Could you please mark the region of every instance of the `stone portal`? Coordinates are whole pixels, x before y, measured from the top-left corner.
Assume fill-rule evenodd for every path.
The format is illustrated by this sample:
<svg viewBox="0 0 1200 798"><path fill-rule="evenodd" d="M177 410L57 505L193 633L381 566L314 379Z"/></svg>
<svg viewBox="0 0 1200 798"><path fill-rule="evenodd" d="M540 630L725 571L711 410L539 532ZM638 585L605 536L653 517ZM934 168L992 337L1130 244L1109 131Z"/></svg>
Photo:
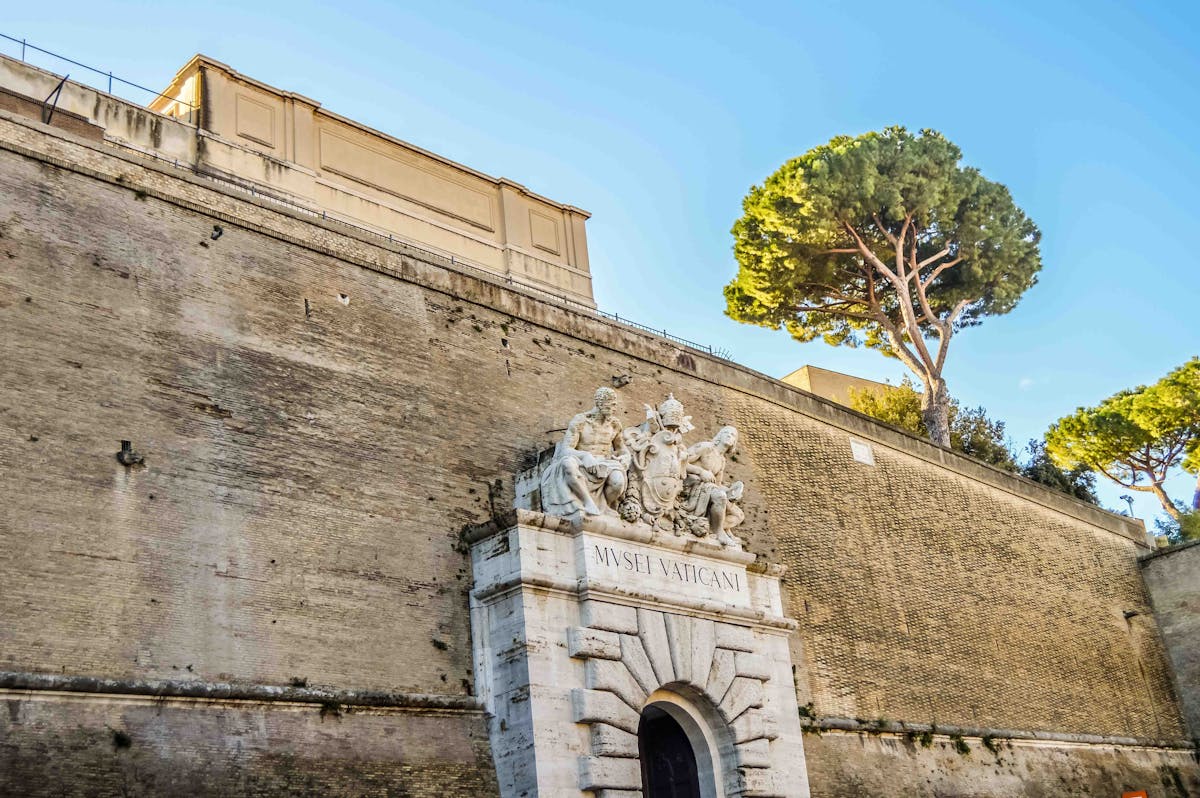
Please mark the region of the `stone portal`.
<svg viewBox="0 0 1200 798"><path fill-rule="evenodd" d="M695 788L703 798L810 795L788 643L796 623L782 616L778 566L761 563L738 547L606 516L579 515L570 520L530 510L517 510L467 532L473 568L472 633L478 690L489 711L492 746L502 795L551 798L589 793L599 798L686 794L658 791L663 757L677 763L680 750L675 743L650 746L658 759L644 762L644 723L666 724L665 715L686 738L695 761Z"/></svg>

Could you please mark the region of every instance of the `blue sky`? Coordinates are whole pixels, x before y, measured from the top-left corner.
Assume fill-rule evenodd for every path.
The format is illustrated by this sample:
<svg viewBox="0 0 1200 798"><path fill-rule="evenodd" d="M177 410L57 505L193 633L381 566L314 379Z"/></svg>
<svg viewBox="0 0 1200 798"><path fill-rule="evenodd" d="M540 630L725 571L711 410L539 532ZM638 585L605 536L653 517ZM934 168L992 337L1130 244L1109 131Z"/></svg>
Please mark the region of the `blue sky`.
<svg viewBox="0 0 1200 798"><path fill-rule="evenodd" d="M1200 291L1192 198L1200 173L1193 131L1200 127L1200 3L1012 2L574 3L133 3L64 1L50 7L26 2L6 9L0 30L147 86L161 87L194 52L203 52L265 82L313 97L325 107L491 174L512 178L545 195L592 211L588 234L596 297L602 308L732 352L737 361L776 377L806 363L877 379L900 380L904 367L875 352L796 343L785 334L736 324L724 316L721 289L735 271L729 232L745 192L788 159L840 133L856 134L891 124L937 128L963 148L965 161L1006 186L1043 231L1041 279L1012 313L964 333L953 341L946 372L951 391L966 405L984 405L1022 443L1077 406L1156 378L1200 351L1193 323ZM1180 500L1190 498L1192 480L1180 474L1169 486ZM1135 514L1151 519L1158 504L1139 495ZM1123 507L1116 486L1102 488L1106 505ZM69 68L43 57L35 63L62 72Z"/></svg>

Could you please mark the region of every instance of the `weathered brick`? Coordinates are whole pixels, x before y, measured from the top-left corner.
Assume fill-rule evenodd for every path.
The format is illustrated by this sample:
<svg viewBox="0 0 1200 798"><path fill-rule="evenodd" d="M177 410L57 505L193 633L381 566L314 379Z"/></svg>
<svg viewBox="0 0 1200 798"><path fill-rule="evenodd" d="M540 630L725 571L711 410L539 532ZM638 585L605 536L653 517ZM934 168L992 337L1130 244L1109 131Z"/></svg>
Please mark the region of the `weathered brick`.
<svg viewBox="0 0 1200 798"><path fill-rule="evenodd" d="M0 495L4 496L0 669L140 678L289 682L356 688L463 694L470 691L469 575L458 532L511 502L513 473L550 443L569 414L585 409L596 386L628 374L620 393L629 410L674 392L703 433L732 422L742 431L732 476L745 482L748 548L786 566L785 612L800 623L792 642L801 704L812 701L817 714L1148 738L1183 738L1185 730L1136 558L1143 550L1130 523L917 441L724 361L460 272L439 258L270 206L186 173L118 156L106 145L73 143L0 116L0 324L5 378L0 380ZM106 717L77 724L73 700L55 706L42 729L8 728L0 791L31 777L42 750L62 752L55 773L77 770L81 784L115 784L120 760L97 764ZM211 772L255 779L315 738L284 726L263 755L211 749ZM847 785L875 767L828 744L809 744L814 788L821 777ZM184 777L191 737L135 769L145 791L162 793L154 779ZM485 747L471 721L406 729L405 736ZM460 794L488 794L486 756L443 754L469 785ZM219 724L193 707L180 710L199 739ZM848 435L873 442L875 466L854 462ZM378 765L381 783L403 785L404 757ZM121 439L145 454L145 465L126 468L115 460ZM1089 772L1135 772L1117 753ZM1050 755L1036 761L1039 774L1067 773ZM341 775L311 776L330 795ZM273 709L244 723L279 723ZM294 765L297 780L320 769Z"/></svg>

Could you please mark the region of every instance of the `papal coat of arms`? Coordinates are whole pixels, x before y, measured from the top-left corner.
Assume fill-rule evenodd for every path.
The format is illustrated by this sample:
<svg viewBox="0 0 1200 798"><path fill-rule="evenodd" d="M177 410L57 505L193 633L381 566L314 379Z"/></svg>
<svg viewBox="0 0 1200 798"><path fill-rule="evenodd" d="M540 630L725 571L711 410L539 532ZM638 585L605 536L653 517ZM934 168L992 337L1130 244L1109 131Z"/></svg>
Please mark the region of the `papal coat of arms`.
<svg viewBox="0 0 1200 798"><path fill-rule="evenodd" d="M628 523L644 523L658 530L710 539L724 546L740 548L741 542L729 532L745 518L738 504L743 494L743 483L726 481L727 456L736 447L738 435L734 426L723 426L712 439L686 446L684 438L694 427L681 402L670 395L657 407L645 405L645 420L639 425L622 428L616 417L618 402L616 392L604 386L596 391L594 408L573 417L548 466L539 475L543 511L571 519L583 516L618 516Z"/></svg>

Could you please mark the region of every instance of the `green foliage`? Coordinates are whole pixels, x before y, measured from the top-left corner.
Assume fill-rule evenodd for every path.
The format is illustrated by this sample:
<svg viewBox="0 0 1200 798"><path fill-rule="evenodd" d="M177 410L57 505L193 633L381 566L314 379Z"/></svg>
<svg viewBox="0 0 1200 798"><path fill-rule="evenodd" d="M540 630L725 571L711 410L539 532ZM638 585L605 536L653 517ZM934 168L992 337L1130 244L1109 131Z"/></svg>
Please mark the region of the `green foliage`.
<svg viewBox="0 0 1200 798"><path fill-rule="evenodd" d="M1006 442L1004 422L989 419L984 408L964 408L955 400L951 400L949 412L950 442L951 448L1008 471L1017 471L1017 465ZM927 436L929 432L923 419L921 394L912 379L905 375L900 384L883 391L850 389L851 408L920 436Z"/></svg>
<svg viewBox="0 0 1200 798"><path fill-rule="evenodd" d="M990 315L1007 314L1034 283L1041 266L1038 229L1015 204L1005 186L984 179L977 170L960 166L961 151L937 131L923 130L915 135L898 126L856 137L840 136L784 164L743 199L743 215L732 227L738 274L725 289L728 316L740 322L785 330L802 343L819 338L832 345L867 346L899 359L927 386L925 416L932 440L948 446L942 372L951 335Z"/></svg>
<svg viewBox="0 0 1200 798"><path fill-rule="evenodd" d="M951 400L949 415L951 448L1008 471L1018 472L1023 476L1091 504L1097 504L1098 500L1094 492L1095 476L1085 465L1066 470L1058 468L1049 456L1044 441L1030 440L1026 448L1030 459L1020 464L1006 440L1004 422L990 419L983 407L963 409L956 400ZM851 408L917 435L926 436L927 432L921 409L921 396L914 381L906 375L899 384L884 391L850 389Z"/></svg>
<svg viewBox="0 0 1200 798"><path fill-rule="evenodd" d="M1089 503L1098 504L1098 498L1095 493L1095 473L1085 466L1079 465L1069 470L1060 469L1048 454L1045 442L1033 439L1028 442L1026 449L1030 458L1020 467L1020 473L1025 477Z"/></svg>
<svg viewBox="0 0 1200 798"><path fill-rule="evenodd" d="M1126 488L1154 493L1169 516L1178 519L1179 509L1162 488L1171 470L1180 466L1192 473L1200 472L1200 358L1193 358L1153 385L1118 392L1094 407L1077 409L1074 414L1059 419L1046 434L1047 452L1058 467L1069 470L1084 466L1097 471Z"/></svg>
<svg viewBox="0 0 1200 798"><path fill-rule="evenodd" d="M934 736L933 731L927 730L920 733L919 738L919 742L922 748L929 748L933 745Z"/></svg>
<svg viewBox="0 0 1200 798"><path fill-rule="evenodd" d="M741 321L776 328L784 326L800 341L822 336L831 344L859 344L886 349L878 323L846 316L844 311L868 309L866 266L848 225L880 259L895 259L890 237L898 237L906 217L913 217L919 263L944 249L960 262L942 272L929 287L928 300L936 316L945 318L960 301L969 303L954 322L959 327L977 323L983 316L1007 313L1034 282L1040 266L1039 231L1015 204L1005 186L984 179L977 170L959 166L961 151L938 132L925 129L915 136L900 126L855 137L840 136L784 164L760 186L753 186L743 203L744 215L733 227L739 274L726 289L729 316ZM898 324L901 298L894 285L875 283L879 307ZM805 312L797 307L836 301L838 295L854 297L837 308Z"/></svg>
<svg viewBox="0 0 1200 798"><path fill-rule="evenodd" d="M913 380L906 375L898 386L891 386L886 390L859 389L849 388L850 405L853 409L891 425L921 436L927 435L921 411L921 396Z"/></svg>
<svg viewBox="0 0 1200 798"><path fill-rule="evenodd" d="M1161 470L1168 457L1178 463L1178 453L1170 454L1167 450L1157 446L1153 435L1132 420L1132 406L1142 388L1135 391L1123 391L1105 400L1094 408L1078 408L1074 414L1060 419L1052 425L1046 435L1047 451L1054 462L1061 468L1090 467L1101 472L1117 483L1131 487L1140 480L1147 469Z"/></svg>
<svg viewBox="0 0 1200 798"><path fill-rule="evenodd" d="M951 412L950 426L952 447L966 454L1008 471L1017 471L1017 465L1005 437L1005 422L989 419L983 407L963 408L954 403Z"/></svg>
<svg viewBox="0 0 1200 798"><path fill-rule="evenodd" d="M1170 517L1155 520L1156 534L1166 537L1170 543L1179 543L1200 540L1200 511L1184 509L1180 504L1176 503L1179 514L1178 518Z"/></svg>
<svg viewBox="0 0 1200 798"><path fill-rule="evenodd" d="M969 756L971 749L968 743L966 742L960 733L950 734L950 739L956 752L960 755L965 756Z"/></svg>
<svg viewBox="0 0 1200 798"><path fill-rule="evenodd" d="M1139 401L1135 402L1131 412L1132 420L1158 438L1169 439L1172 435L1187 434L1181 466L1189 473L1200 473L1200 357L1193 357L1145 391Z"/></svg>

